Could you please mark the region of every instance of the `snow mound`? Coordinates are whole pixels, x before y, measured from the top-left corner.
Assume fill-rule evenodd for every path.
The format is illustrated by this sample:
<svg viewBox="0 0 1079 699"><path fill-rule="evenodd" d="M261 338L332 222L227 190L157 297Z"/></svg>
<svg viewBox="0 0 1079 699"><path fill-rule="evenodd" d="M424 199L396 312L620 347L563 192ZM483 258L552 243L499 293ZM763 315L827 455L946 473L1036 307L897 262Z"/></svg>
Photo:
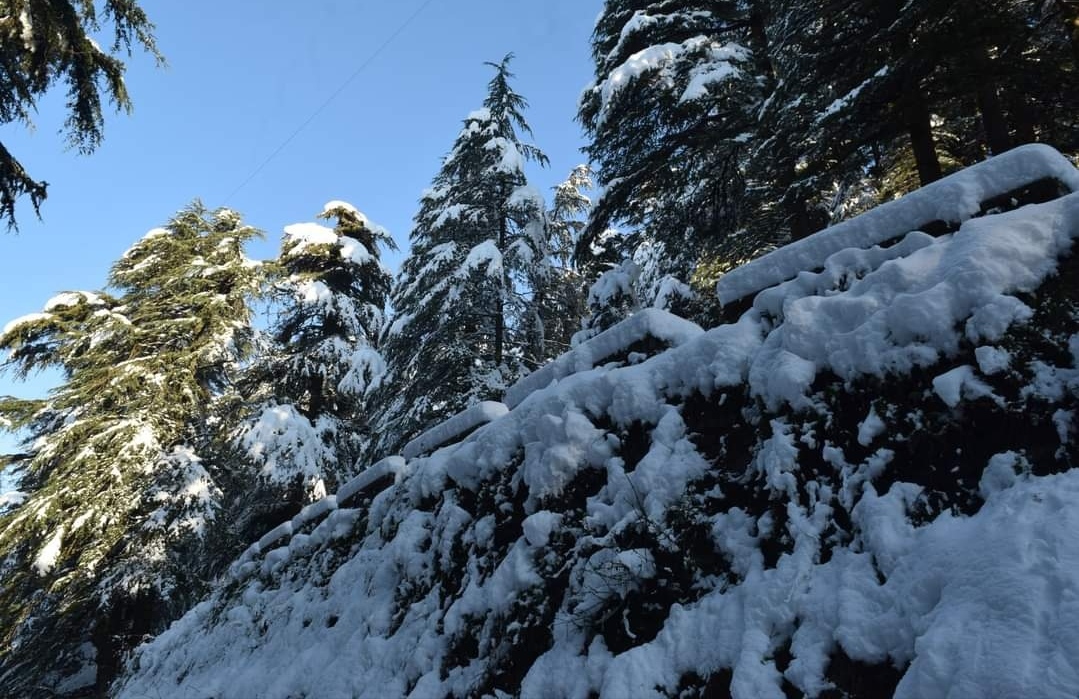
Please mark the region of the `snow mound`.
<svg viewBox="0 0 1079 699"><path fill-rule="evenodd" d="M864 246L830 251L804 271L762 290L737 321L704 331L668 326L662 316L636 322L675 338L675 345L641 361L578 371L604 352L590 351L521 390L511 411L499 404L460 416L461 424L484 425L461 440L448 426L402 458L387 459L266 536L237 562L212 595L137 652L112 692L117 696L293 697L737 697L1075 697L1079 689L1079 450L1073 437L1079 402L1079 258L1071 252L1079 230L1079 193L1005 213L987 213L938 238L914 232L888 248L860 239ZM611 352L634 347L625 325Z"/></svg>
<svg viewBox="0 0 1079 699"><path fill-rule="evenodd" d="M819 269L830 255L847 248L869 248L934 223L959 224L978 214L986 201L1044 180L1056 180L1065 191L1079 192L1079 173L1069 160L1049 146L1030 143L953 174L894 201L886 203L853 219L831 227L765 255L724 275L717 284L717 292L722 304L728 304L791 278L804 271Z"/></svg>

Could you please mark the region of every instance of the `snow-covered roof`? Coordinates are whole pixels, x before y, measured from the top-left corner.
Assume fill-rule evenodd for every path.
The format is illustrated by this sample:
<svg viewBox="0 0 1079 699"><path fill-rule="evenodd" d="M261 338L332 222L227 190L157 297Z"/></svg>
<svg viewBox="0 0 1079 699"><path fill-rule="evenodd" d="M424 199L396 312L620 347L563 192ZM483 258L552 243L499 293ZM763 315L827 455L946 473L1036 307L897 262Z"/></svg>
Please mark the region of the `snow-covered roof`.
<svg viewBox="0 0 1079 699"><path fill-rule="evenodd" d="M730 304L768 287L793 278L801 272L819 270L830 255L847 248L867 248L886 242L937 221L959 224L978 214L984 202L994 197L1008 193L1043 179L1055 179L1071 192L1079 191L1079 172L1068 159L1049 146L1030 143L955 173L894 201L883 204L859 216L789 244L727 273L717 283L717 293L722 304Z"/></svg>
<svg viewBox="0 0 1079 699"><path fill-rule="evenodd" d="M391 456L372 465L340 487L336 493L320 499L307 505L289 521L283 522L261 536L259 540L247 548L244 552L230 567L230 575L237 580L242 578L258 567L257 559L263 554L271 551L274 544L278 544L291 537L305 527L315 524L362 492L386 478L399 478L405 471L405 460L399 456ZM279 564L282 560L279 555L274 562Z"/></svg>
<svg viewBox="0 0 1079 699"><path fill-rule="evenodd" d="M438 447L449 443L483 425L501 417L508 412L507 406L501 402L483 401L472 406L427 430L406 444L402 451L404 458L410 459L429 452Z"/></svg>
<svg viewBox="0 0 1079 699"><path fill-rule="evenodd" d="M679 346L704 331L696 324L659 309L647 307L560 356L556 359L521 379L507 389L503 400L508 407L514 408L530 394L574 373L591 369L611 357L627 350L633 345L649 337L660 340L670 346Z"/></svg>

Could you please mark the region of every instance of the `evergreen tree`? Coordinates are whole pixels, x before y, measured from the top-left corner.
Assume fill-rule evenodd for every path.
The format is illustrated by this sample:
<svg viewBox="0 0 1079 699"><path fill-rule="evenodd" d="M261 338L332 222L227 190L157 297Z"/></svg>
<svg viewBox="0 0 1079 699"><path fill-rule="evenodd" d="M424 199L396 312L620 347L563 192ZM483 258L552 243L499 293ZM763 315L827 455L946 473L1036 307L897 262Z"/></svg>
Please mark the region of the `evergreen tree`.
<svg viewBox="0 0 1079 699"><path fill-rule="evenodd" d="M98 3L88 0L66 1L6 0L0 25L0 123L18 122L30 126L38 98L60 82L65 83L68 91L66 131L70 145L84 153L92 152L102 140L103 130L102 102L105 97L119 109L130 110L131 104L123 78L126 67L118 55L137 44L163 62L155 46L152 24L136 0L108 0ZM34 179L8 150L0 143L0 214L12 228L15 224L15 208L18 197L29 196L36 213L47 194L47 182ZM110 51L103 50L91 36L100 31L102 18L114 28L114 40Z"/></svg>
<svg viewBox="0 0 1079 699"><path fill-rule="evenodd" d="M665 278L671 274L684 282L690 280L702 251L711 249L726 257L745 256L739 236L746 215L745 160L761 101L760 84L748 45L749 19L744 2L608 0L591 39L596 79L582 97L579 116L591 141L585 149L598 168L598 178L605 191L598 201L578 251L584 257L591 243L615 222L632 227L624 252L642 267L641 282L649 286L645 300L649 302L671 285Z"/></svg>
<svg viewBox="0 0 1079 699"><path fill-rule="evenodd" d="M922 0L903 14L936 68L930 77L930 96L944 118L954 120L959 107L973 113L977 127L969 130L984 147L963 158L965 164L1023 143L1042 140L1068 151L1079 147L1076 112L1079 108L1077 62L1070 60L1068 36L1058 30L1060 4L1017 0L949 4Z"/></svg>
<svg viewBox="0 0 1079 699"><path fill-rule="evenodd" d="M380 412L374 454L392 453L420 431L478 401L499 398L505 387L526 370L533 311L528 305L538 279L548 278L543 268L549 259L542 196L528 184L523 169L529 159L545 164L547 158L534 146L524 143L518 133L531 134L522 112L528 103L510 87L509 56L494 67L495 73L482 108L470 113L429 190L422 196L411 237L412 249L394 286L390 302L396 314L382 341L389 372L375 402Z"/></svg>
<svg viewBox="0 0 1079 699"><path fill-rule="evenodd" d="M586 192L594 187L590 166L581 164L574 168L567 179L555 186L551 207L547 214L549 260L546 265L534 265L535 269L547 275L534 281L534 294L531 304L535 324L539 329L533 336L531 354L533 366L540 366L570 348L572 339L587 311L585 303L588 282L576 265L574 253L593 203Z"/></svg>
<svg viewBox="0 0 1079 699"><path fill-rule="evenodd" d="M249 367L246 380L257 406L239 428L235 440L244 458L253 462L259 475L255 496L247 492L239 505L240 528L249 538L290 516L305 503L335 489L343 479L354 474L367 434L366 396L379 385L385 366L376 346L384 325L384 313L392 276L380 263L380 245L394 250L396 246L390 236L350 204L334 200L326 205L319 217L337 220L334 229L310 222L286 227L273 290L278 306L269 350Z"/></svg>
<svg viewBox="0 0 1079 699"><path fill-rule="evenodd" d="M575 346L591 338L628 317L640 309L637 291L641 268L631 260L625 259L620 264L609 266L590 287L586 299L587 315L581 320L581 329L572 336L571 344Z"/></svg>
<svg viewBox="0 0 1079 699"><path fill-rule="evenodd" d="M204 459L213 431L210 406L226 392L250 336L247 296L257 288L259 268L243 256L242 244L257 233L230 210L207 211L197 204L178 213L165 227L149 232L115 263L108 278L115 295L98 292L63 293L47 303L43 311L8 323L0 337L0 347L9 351L8 367L21 376L42 367L60 369L63 382L45 401L2 400L0 410L8 425L27 430L24 488L28 499L0 519L0 684L11 697L102 694L117 670L121 655L186 609L206 587L206 580L231 552L215 551L210 531L222 497L217 475L220 466Z"/></svg>
<svg viewBox="0 0 1079 699"><path fill-rule="evenodd" d="M825 9L801 3L781 2L772 28L782 23L785 31L776 31L788 47L782 70L786 84L802 86L802 92L791 99L775 101L775 113L790 121L791 104L799 103L803 117L795 127L788 123L772 128L776 142L805 144L798 159L803 165L796 179L802 195L819 201L834 198L829 207L840 216L854 214L881 199L889 199L939 178L941 174L1024 142L1046 139L1067 150L1076 148L1076 74L1067 57L1066 38L1046 20L1045 4L1010 1L951 3L929 0L875 2L844 0Z"/></svg>

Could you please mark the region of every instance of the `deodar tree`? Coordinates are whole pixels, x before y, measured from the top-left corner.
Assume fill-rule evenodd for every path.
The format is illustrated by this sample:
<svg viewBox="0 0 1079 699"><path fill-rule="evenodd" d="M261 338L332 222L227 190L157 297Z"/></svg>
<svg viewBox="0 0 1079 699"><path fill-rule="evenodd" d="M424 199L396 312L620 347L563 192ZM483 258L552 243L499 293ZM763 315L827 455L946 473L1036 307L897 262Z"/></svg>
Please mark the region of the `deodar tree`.
<svg viewBox="0 0 1079 699"><path fill-rule="evenodd" d="M7 0L3 5L0 28L0 122L31 125L38 98L58 84L66 85L68 117L65 124L68 142L81 153L90 153L100 144L103 134L103 102L109 101L118 109L130 111L131 103L124 81L125 66L120 57L135 47L142 47L162 63L153 34L154 27L136 0L48 0ZM0 214L11 228L16 224L16 201L23 196L28 196L36 213L47 194L47 182L35 179L0 142ZM109 50L104 50L90 36L102 28L102 20L113 27L114 40Z"/></svg>
<svg viewBox="0 0 1079 699"><path fill-rule="evenodd" d="M21 481L26 501L0 518L0 684L8 696L47 697L103 692L118 669L122 654L184 611L204 591L215 568L232 555L215 537L215 523L223 493L219 484L222 465L208 459L215 436L213 406L227 394L250 337L248 296L258 288L259 266L243 256L243 243L258 233L230 209L211 212L196 204L178 213L165 227L150 231L115 263L109 276L110 292L68 292L51 299L41 312L11 321L0 335L0 346L10 354L6 367L21 375L48 366L59 370L63 380L45 401L4 400L0 408L7 425L27 431Z"/></svg>
<svg viewBox="0 0 1079 699"><path fill-rule="evenodd" d="M639 282L647 303L664 291L664 277L672 276L686 283L692 278L703 249L740 249L744 242L737 236L746 213L745 159L761 97L747 38L749 22L742 2L608 0L591 39L595 78L581 98L579 117L591 141L585 149L594 163L603 194L596 203L577 253L585 259L589 248L612 224L629 227L624 254L635 258L643 269Z"/></svg>

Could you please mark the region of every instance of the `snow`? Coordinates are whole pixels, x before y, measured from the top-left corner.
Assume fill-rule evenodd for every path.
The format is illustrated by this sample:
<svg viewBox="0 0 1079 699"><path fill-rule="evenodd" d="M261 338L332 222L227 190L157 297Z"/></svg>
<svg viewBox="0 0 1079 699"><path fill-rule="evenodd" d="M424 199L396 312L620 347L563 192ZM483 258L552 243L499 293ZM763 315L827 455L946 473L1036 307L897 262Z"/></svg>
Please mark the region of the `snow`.
<svg viewBox="0 0 1079 699"><path fill-rule="evenodd" d="M867 447L871 445L874 439L884 433L886 429L886 425L876 412L875 408L871 407L865 419L859 424L857 440L860 445Z"/></svg>
<svg viewBox="0 0 1079 699"><path fill-rule="evenodd" d="M467 115L465 121L468 122L472 121L481 122L488 122L492 120L491 112L486 106L472 111Z"/></svg>
<svg viewBox="0 0 1079 699"><path fill-rule="evenodd" d="M347 202L339 200L331 200L325 204L318 218L329 218L339 213L345 213L353 217L369 230L378 235L389 237L389 233L384 227L373 222L361 211L351 204Z"/></svg>
<svg viewBox="0 0 1079 699"><path fill-rule="evenodd" d="M1055 411L1052 417L1054 425L1057 431L1058 437L1061 444L1061 451L1072 442L1071 437L1072 433L1075 429L1075 411L1060 409Z"/></svg>
<svg viewBox="0 0 1079 699"><path fill-rule="evenodd" d="M38 321L51 319L53 316L48 313L37 312L24 315L14 319L5 324L0 335L6 335L10 333L20 325L34 323Z"/></svg>
<svg viewBox="0 0 1079 699"><path fill-rule="evenodd" d="M365 265L375 261L375 256L360 242L350 237L342 236L339 238L341 257L345 260L357 265Z"/></svg>
<svg viewBox="0 0 1079 699"><path fill-rule="evenodd" d="M525 538L531 546L539 547L546 546L550 539L551 533L559 527L563 514L546 511L541 511L528 516L522 521L522 531Z"/></svg>
<svg viewBox="0 0 1079 699"><path fill-rule="evenodd" d="M631 55L621 64L608 72L604 80L589 88L591 92L600 94L600 104L597 116L597 123L602 124L610 110L613 102L627 86L645 73L659 71L661 81L668 83L673 81L672 69L675 64L685 60L695 63L689 83L680 97L682 102L698 99L706 95L709 85L738 76L740 72L735 64L748 58L748 51L736 44L717 45L710 37L700 35L679 43L673 42L652 45ZM696 55L703 51L703 58Z"/></svg>
<svg viewBox="0 0 1079 699"><path fill-rule="evenodd" d="M348 368L338 383L337 387L341 394L361 397L378 387L386 371L386 362L379 352L369 347L362 347L351 353L347 363Z"/></svg>
<svg viewBox="0 0 1079 699"><path fill-rule="evenodd" d="M325 444L319 430L291 404L265 406L259 414L243 426L241 433L236 440L238 445L259 469L260 475L274 483L287 484L298 476L307 480L317 478L330 467L329 461L333 459L333 450Z"/></svg>
<svg viewBox="0 0 1079 699"><path fill-rule="evenodd" d="M730 670L730 695L738 699L843 693L828 669L839 652L865 667L895 668L898 698L987 696L1075 697L1079 676L1079 470L1052 460L1033 444L1029 453L994 447L976 464L972 506L926 510L930 486L902 479L953 466L951 453L903 465L900 451L914 435L897 432L900 416L873 387L852 396L856 411L840 424L823 406L822 375L842 406L855 379L925 373L923 403L941 421L959 419L963 400L989 400L998 409L988 378L1006 370L1028 372L1016 399L1049 403L1050 433L1070 440L1079 390L1079 332L1066 340L1071 367L1007 357L1005 331L1032 318L1015 294L1034 291L1054 274L1079 232L1079 195L968 221L954 234L936 238L914 232L887 249L874 243L827 253L807 271L774 281L737 321L704 331L659 311L642 311L512 387L504 404L479 404L409 443L404 456L386 459L269 534L245 553L213 595L140 650L114 695L126 698L148 696L403 696L676 697L691 673L704 681ZM656 332L675 346L635 364L593 367L596 362ZM708 546L694 553L671 514L691 514L711 501L715 507L694 520ZM674 594L670 567L695 556L709 569ZM708 400L709 422L695 422L691 398ZM659 604L662 617L646 634L639 617ZM521 686L499 686L511 656ZM702 441L720 441L721 456L703 454ZM534 648L526 634L537 629L550 637ZM353 509L344 503L361 491L371 499Z"/></svg>
<svg viewBox="0 0 1079 699"><path fill-rule="evenodd" d="M39 575L43 576L51 572L57 561L60 553L64 534L64 529L61 525L53 534L48 541L39 551L33 562L32 566Z"/></svg>
<svg viewBox="0 0 1079 699"><path fill-rule="evenodd" d="M728 44L722 47L712 49L709 54L710 62L703 65L695 66L690 72L690 81L679 99L679 103L699 100L708 96L711 86L740 76L741 72L734 64L748 60L750 51L736 44Z"/></svg>
<svg viewBox="0 0 1079 699"><path fill-rule="evenodd" d="M77 291L75 292L64 292L53 297L46 303L43 309L46 313L53 311L60 308L75 306L82 302L92 306L97 306L104 305L104 301L99 295L92 292Z"/></svg>
<svg viewBox="0 0 1079 699"><path fill-rule="evenodd" d="M886 76L890 71L890 66L885 66L880 69L871 77L850 91L845 95L837 99L831 104L825 110L817 119L818 122L839 112L844 109L860 94L862 90L874 80Z"/></svg>
<svg viewBox="0 0 1079 699"><path fill-rule="evenodd" d="M313 281L296 284L295 291L296 300L302 304L308 306L328 306L334 301L334 295L331 289L322 281Z"/></svg>
<svg viewBox="0 0 1079 699"><path fill-rule="evenodd" d="M506 202L506 206L511 208L543 210L544 200L542 194L535 187L526 184L515 188Z"/></svg>
<svg viewBox="0 0 1079 699"><path fill-rule="evenodd" d="M586 341L539 369L521 379L507 390L503 400L511 409L519 404L530 394L574 373L592 368L600 362L626 350L634 344L649 337L661 340L671 346L679 346L703 331L696 324L658 309L651 308L640 311L629 318Z"/></svg>
<svg viewBox="0 0 1079 699"><path fill-rule="evenodd" d="M485 240L470 250L455 276L466 277L475 270L485 267L484 275L500 280L503 273L503 255L493 240Z"/></svg>
<svg viewBox="0 0 1079 699"><path fill-rule="evenodd" d="M932 383L934 391L950 408L955 408L963 398L974 399L985 397L992 397L1001 400L994 395L991 387L975 375L973 367L966 365L962 365L934 378Z"/></svg>
<svg viewBox="0 0 1079 699"><path fill-rule="evenodd" d="M915 367L927 366L954 352L961 340L995 342L1012 323L1028 320L1032 311L1010 293L1033 290L1055 270L1055 260L1071 247L1079 218L1079 193L1045 203L998 215L969 220L953 235L935 239L916 232L888 249L843 250L822 261L823 270L818 273L803 272L794 279L758 294L750 313L784 320L768 337L750 375L760 378L753 388L770 406L785 400L793 404L802 400L814 374L827 369L844 379L868 374L907 373Z"/></svg>
<svg viewBox="0 0 1079 699"><path fill-rule="evenodd" d="M594 284L590 287L588 300L590 305L606 305L619 296L633 296L635 285L641 274L640 266L631 260L625 260L619 265L604 272Z"/></svg>
<svg viewBox="0 0 1079 699"><path fill-rule="evenodd" d="M486 150L494 151L500 154L494 172L513 176L524 171L525 159L513 140L503 137L493 137L484 146Z"/></svg>
<svg viewBox="0 0 1079 699"><path fill-rule="evenodd" d="M0 509L21 505L24 502L29 498L29 494L21 491L13 490L10 491L0 492Z"/></svg>
<svg viewBox="0 0 1079 699"><path fill-rule="evenodd" d="M168 481L151 492L149 500L158 506L148 517L144 526L148 529L165 529L173 536L189 532L201 538L205 536L211 523L216 519L216 510L221 494L199 456L189 446L177 445L157 461L156 471ZM151 431L147 428L149 444L156 444Z"/></svg>
<svg viewBox="0 0 1079 699"><path fill-rule="evenodd" d="M775 284L791 279L803 271L820 269L831 255L848 248L865 249L903 235L933 221L964 222L978 212L983 201L996 195L1011 191L1043 178L1055 178L1072 191L1079 191L1079 171L1064 157L1048 146L1034 144L1023 146L953 174L894 201L886 203L862 215L785 246L725 274L717 283L717 292L722 303L729 304Z"/></svg>
<svg viewBox="0 0 1079 699"><path fill-rule="evenodd" d="M366 217L352 204L339 200L331 200L325 204L322 211L319 216L324 217L331 216L337 212L342 211L352 215L358 218L362 221L366 221Z"/></svg>
<svg viewBox="0 0 1079 699"><path fill-rule="evenodd" d="M302 253L307 247L323 245L336 245L338 241L338 236L334 230L322 225L308 222L292 224L285 226L284 230L287 241L287 255L296 255Z"/></svg>
<svg viewBox="0 0 1079 699"><path fill-rule="evenodd" d="M1011 356L1008 351L991 345L979 346L975 351L976 357L979 370L985 375L990 376L1004 371L1009 368L1011 360Z"/></svg>
<svg viewBox="0 0 1079 699"><path fill-rule="evenodd" d="M29 52L34 51L34 27L30 15L25 7L19 10L18 19L21 27L20 36L25 50Z"/></svg>
<svg viewBox="0 0 1079 699"><path fill-rule="evenodd" d="M505 415L509 410L503 402L483 401L471 406L463 411L432 427L403 446L402 455L408 460L427 453L480 426L493 421Z"/></svg>
<svg viewBox="0 0 1079 699"><path fill-rule="evenodd" d="M344 502L377 481L389 475L401 476L405 467L405 460L398 456L391 456L372 465L338 489L336 496L337 502Z"/></svg>

